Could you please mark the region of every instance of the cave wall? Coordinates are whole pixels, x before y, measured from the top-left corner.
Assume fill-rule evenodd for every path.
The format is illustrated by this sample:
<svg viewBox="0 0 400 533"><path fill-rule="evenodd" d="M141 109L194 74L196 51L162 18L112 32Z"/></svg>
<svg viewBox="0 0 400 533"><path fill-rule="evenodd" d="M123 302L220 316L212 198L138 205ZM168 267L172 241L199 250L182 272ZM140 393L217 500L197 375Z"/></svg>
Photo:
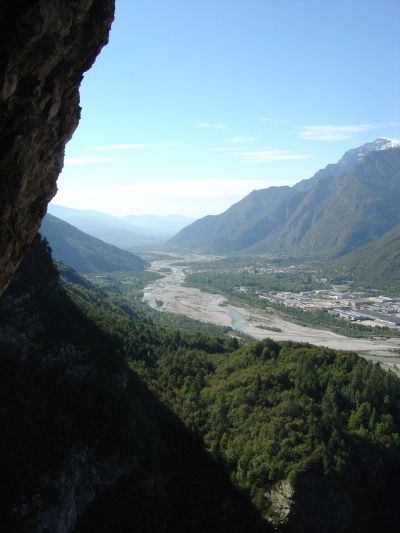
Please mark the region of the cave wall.
<svg viewBox="0 0 400 533"><path fill-rule="evenodd" d="M77 127L80 117L79 88L84 72L90 68L101 49L107 43L115 7L115 0L3 0L0 4L0 293L4 290L12 274L19 263L25 250L34 238L50 200L57 193L56 180L62 169L65 145Z"/></svg>

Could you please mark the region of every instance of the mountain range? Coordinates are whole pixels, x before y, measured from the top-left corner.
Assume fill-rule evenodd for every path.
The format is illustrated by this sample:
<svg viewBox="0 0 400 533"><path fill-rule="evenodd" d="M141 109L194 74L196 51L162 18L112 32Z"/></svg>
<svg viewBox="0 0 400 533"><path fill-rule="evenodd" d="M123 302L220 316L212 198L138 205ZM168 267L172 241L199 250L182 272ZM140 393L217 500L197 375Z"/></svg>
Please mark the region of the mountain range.
<svg viewBox="0 0 400 533"><path fill-rule="evenodd" d="M123 247L150 245L164 242L185 226L191 223L193 220L189 218L177 215L158 216L152 215L130 215L123 217L119 217L96 211L74 209L54 204L49 204L48 209L49 213L74 226L84 232L116 246Z"/></svg>
<svg viewBox="0 0 400 533"><path fill-rule="evenodd" d="M213 253L261 253L286 254L294 256L335 258L344 254L383 235L400 222L400 141L379 138L374 141L346 152L336 164L330 164L307 180L303 180L293 186L272 187L254 191L220 215L205 217L184 228L166 243L173 248L181 248Z"/></svg>
<svg viewBox="0 0 400 533"><path fill-rule="evenodd" d="M145 265L144 261L134 254L102 241L83 232L73 226L54 216L47 214L44 219L40 230L41 234L46 237L51 247L54 258L65 263L80 272L86 274L102 272L127 271L143 271Z"/></svg>

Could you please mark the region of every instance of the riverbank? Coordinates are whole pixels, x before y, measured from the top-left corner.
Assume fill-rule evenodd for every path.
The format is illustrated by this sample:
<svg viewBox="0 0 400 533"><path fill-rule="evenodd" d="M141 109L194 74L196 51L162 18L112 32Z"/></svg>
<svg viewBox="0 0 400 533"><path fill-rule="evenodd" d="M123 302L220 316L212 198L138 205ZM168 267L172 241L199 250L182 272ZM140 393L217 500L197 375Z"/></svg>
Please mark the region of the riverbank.
<svg viewBox="0 0 400 533"><path fill-rule="evenodd" d="M267 312L230 304L224 296L203 292L198 289L184 286L185 270L184 261L191 262L198 260L205 261L204 256L191 256L186 257L179 265L175 265L176 259L165 259L153 262L149 270L155 272L162 272L164 278L156 280L145 287L143 295L143 300L154 309L184 315L193 319L222 326L227 326L251 336L256 339L271 338L278 341L288 340L313 344L340 350L350 350L369 355L386 357L395 363L400 363L400 357L392 351L400 349L400 339L383 340L377 339L347 337L332 332L299 325L283 319L273 312Z"/></svg>

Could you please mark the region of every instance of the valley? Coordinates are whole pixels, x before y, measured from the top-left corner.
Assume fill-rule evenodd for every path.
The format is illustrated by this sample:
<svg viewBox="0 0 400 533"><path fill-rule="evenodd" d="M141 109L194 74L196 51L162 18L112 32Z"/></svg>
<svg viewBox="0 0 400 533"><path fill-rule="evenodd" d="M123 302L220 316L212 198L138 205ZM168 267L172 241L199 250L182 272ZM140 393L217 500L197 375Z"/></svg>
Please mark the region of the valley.
<svg viewBox="0 0 400 533"><path fill-rule="evenodd" d="M2 51L0 65L0 187L2 203L0 234L0 501L1 533L396 533L400 523L400 133L398 66L400 2L347 2L151 2L7 0L0 3ZM110 39L108 49L99 61L95 59Z"/></svg>
<svg viewBox="0 0 400 533"><path fill-rule="evenodd" d="M163 275L163 277L148 284L143 291L143 300L156 310L185 315L193 319L218 325L228 327L257 339L271 338L278 341L288 340L298 342L303 342L340 350L353 350L388 364L400 364L400 358L395 356L394 350L400 350L400 339L357 338L349 337L326 330L303 326L284 319L275 312L271 310L266 311L245 305L236 305L229 303L226 297L220 294L204 292L197 288L184 286L187 268L196 261L201 262L211 261L216 258L210 256L187 254L178 263L176 257L153 261L149 270Z"/></svg>

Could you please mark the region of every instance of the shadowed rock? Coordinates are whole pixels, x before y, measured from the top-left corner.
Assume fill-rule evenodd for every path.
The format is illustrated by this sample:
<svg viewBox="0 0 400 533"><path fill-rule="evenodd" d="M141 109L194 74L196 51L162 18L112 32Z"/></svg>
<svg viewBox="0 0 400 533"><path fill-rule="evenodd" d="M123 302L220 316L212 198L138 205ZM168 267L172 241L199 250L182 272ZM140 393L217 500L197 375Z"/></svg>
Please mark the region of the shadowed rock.
<svg viewBox="0 0 400 533"><path fill-rule="evenodd" d="M91 67L98 53L106 43L113 18L115 0L71 0L64 2L57 0L4 0L0 6L0 241L0 293L4 289L27 247L35 236L50 200L56 193L56 180L63 166L64 148L77 126L80 118L79 88L84 72Z"/></svg>

